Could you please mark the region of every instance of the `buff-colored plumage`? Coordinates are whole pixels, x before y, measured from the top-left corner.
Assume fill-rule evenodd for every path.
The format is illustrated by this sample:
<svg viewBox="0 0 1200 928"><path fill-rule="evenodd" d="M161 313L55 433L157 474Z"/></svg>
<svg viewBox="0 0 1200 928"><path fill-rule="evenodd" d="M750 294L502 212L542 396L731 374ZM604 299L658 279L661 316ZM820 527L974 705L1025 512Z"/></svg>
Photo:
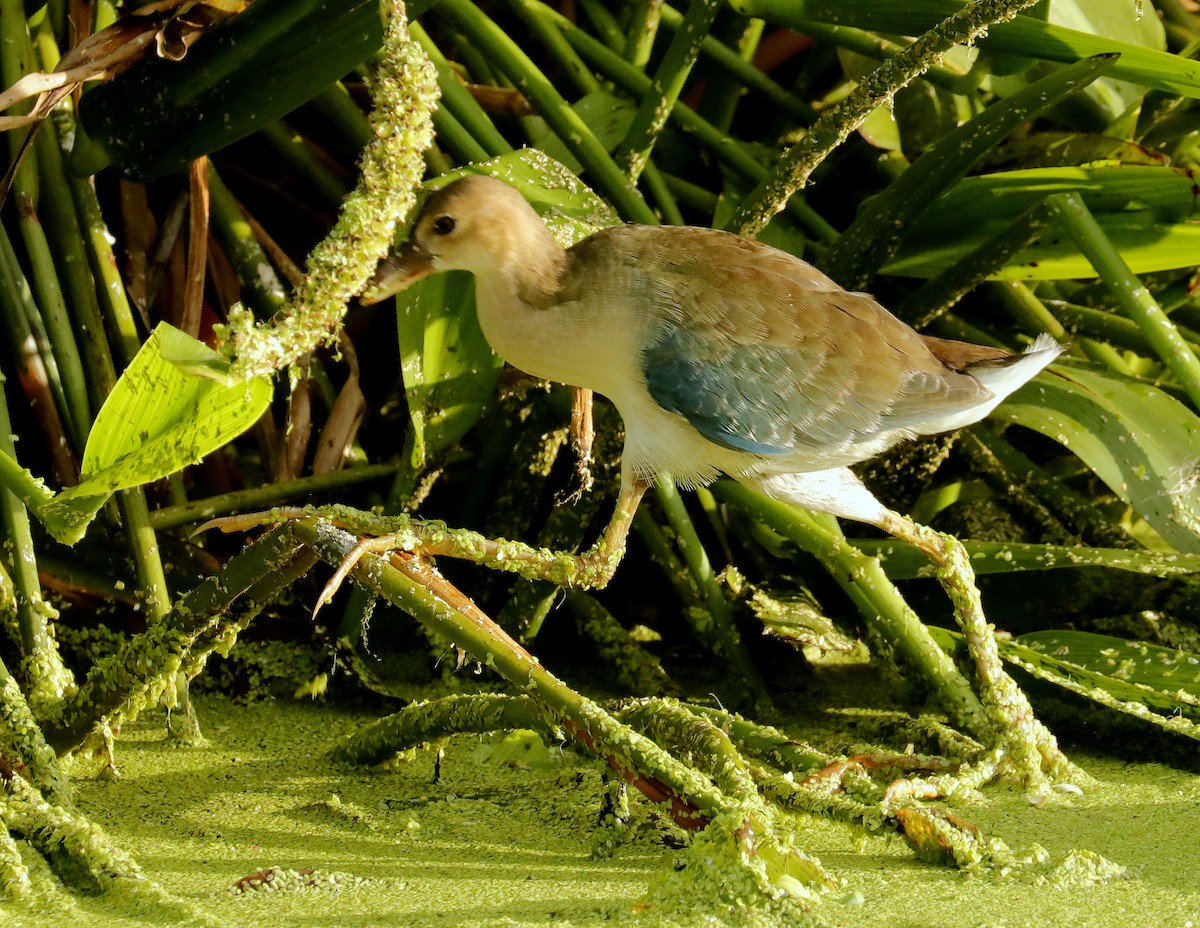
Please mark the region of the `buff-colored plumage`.
<svg viewBox="0 0 1200 928"><path fill-rule="evenodd" d="M556 243L536 213L513 187L491 177L469 176L430 196L414 228L409 245L382 270L377 293L433 271L460 269L474 273L479 321L490 344L507 362L537 377L592 389L613 401L625 424L624 488L627 495L660 473L687 485L703 484L723 472L779 499L879 525L890 515L846 468L912 436L941 432L976 422L1058 355L1061 346L1044 338L1023 354L921 336L865 294L846 292L811 265L777 249L720 231L686 227L625 226L603 230L565 251Z"/></svg>
<svg viewBox="0 0 1200 928"><path fill-rule="evenodd" d="M927 553L952 601L976 675L985 719L973 718L993 749L981 769L1001 758L1031 784L1071 770L1003 666L961 543L884 507L847 468L907 437L957 428L979 420L1062 352L1061 346L1043 336L1022 354L919 335L865 294L846 292L809 264L776 249L718 231L691 228L627 226L605 230L564 251L518 192L494 178L467 177L430 196L403 251L383 266L372 299L433 271L461 269L474 273L479 321L492 347L511 364L539 377L593 389L613 401L626 426L621 489L613 518L596 544L576 558L565 582L596 588L608 582L620 559L635 511L653 476L667 473L684 484L702 484L722 472L778 500L872 524ZM911 628L901 637L938 680L956 676L934 644ZM355 551L389 548L395 540L367 538Z"/></svg>

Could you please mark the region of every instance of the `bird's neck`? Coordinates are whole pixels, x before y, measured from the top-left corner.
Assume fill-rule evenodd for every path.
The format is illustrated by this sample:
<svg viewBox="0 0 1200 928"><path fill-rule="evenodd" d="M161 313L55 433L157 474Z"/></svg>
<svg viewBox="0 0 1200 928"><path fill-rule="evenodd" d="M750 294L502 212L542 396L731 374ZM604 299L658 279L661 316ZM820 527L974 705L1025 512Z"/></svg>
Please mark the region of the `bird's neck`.
<svg viewBox="0 0 1200 928"><path fill-rule="evenodd" d="M604 360L608 350L622 335L608 330L611 315L597 310L595 293L588 299L580 299L578 273L569 254L551 240L543 252L523 250L521 262L509 262L500 269L476 275L476 301L481 328L495 351L512 365L539 378L606 391L614 364Z"/></svg>
<svg viewBox="0 0 1200 928"><path fill-rule="evenodd" d="M567 253L539 222L537 229L520 241L511 241L510 256L496 273L512 299L531 310L543 310L556 303L561 287L561 279L567 263Z"/></svg>

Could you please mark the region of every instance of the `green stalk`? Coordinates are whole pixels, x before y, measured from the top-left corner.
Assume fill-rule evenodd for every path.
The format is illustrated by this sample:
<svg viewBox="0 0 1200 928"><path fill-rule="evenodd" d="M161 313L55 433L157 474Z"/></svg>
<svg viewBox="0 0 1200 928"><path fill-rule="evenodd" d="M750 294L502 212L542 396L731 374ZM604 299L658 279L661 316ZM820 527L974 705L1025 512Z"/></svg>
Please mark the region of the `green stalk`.
<svg viewBox="0 0 1200 928"><path fill-rule="evenodd" d="M42 126L34 145L41 173L41 194L38 210L43 221L38 232L48 232L48 237L38 234L45 249L42 262L57 258L58 270L53 279L52 310L46 311L47 303L42 302L49 338L62 384L64 399L63 417L76 452L81 454L92 417L84 366L71 317L67 310L67 300L74 301L80 288L92 291L91 282L84 263L79 228L72 209L61 151L53 134L53 126Z"/></svg>
<svg viewBox="0 0 1200 928"><path fill-rule="evenodd" d="M60 109L54 113L50 122L40 130L51 137L53 154L47 151L41 162L45 174L54 178L43 184L42 206L46 211L46 224L61 271L60 278L65 286L74 333L73 339L81 359L80 367L88 393L88 403L80 418L86 431L116 378L110 355L96 286L89 265L88 245L75 204L74 180L67 172L62 140L73 132L74 122L68 111Z"/></svg>
<svg viewBox="0 0 1200 928"><path fill-rule="evenodd" d="M997 296L1002 307L1023 331L1046 331L1059 340L1066 340L1070 337L1068 332L1038 296L1025 283L1018 281L994 281L986 284L985 289L988 293Z"/></svg>
<svg viewBox="0 0 1200 928"><path fill-rule="evenodd" d="M339 82L329 87L313 98L310 105L320 115L323 122L353 148L360 149L366 146L370 140L370 130L367 118L350 96L344 85Z"/></svg>
<svg viewBox="0 0 1200 928"><path fill-rule="evenodd" d="M652 224L658 221L641 196L579 115L571 108L537 66L501 28L467 0L441 0L433 10L437 16L463 33L472 43L487 50L489 58L522 92L588 172L598 190L626 220Z"/></svg>
<svg viewBox="0 0 1200 928"><path fill-rule="evenodd" d="M210 159L208 165L208 178L210 201L210 226L214 235L232 264L242 285L243 298L262 318L268 318L281 309L286 300L286 291L271 262L234 197L220 177Z"/></svg>
<svg viewBox="0 0 1200 928"><path fill-rule="evenodd" d="M104 351L109 371L93 370L92 394L95 402L101 403L115 381L115 368L125 368L140 346L138 331L112 247L112 237L105 220L94 188L88 179L68 174L66 174L81 228L88 261L99 297L103 323L102 331L107 332L117 363Z"/></svg>
<svg viewBox="0 0 1200 928"><path fill-rule="evenodd" d="M1009 19L1038 0L976 0L921 36L896 57L884 62L861 81L849 95L821 116L800 141L790 148L765 180L743 201L726 227L750 237L758 233L774 215L782 210L791 196L804 187L815 168L862 123L874 109L890 100L894 94L926 71L953 45L973 42L995 24Z"/></svg>
<svg viewBox="0 0 1200 928"><path fill-rule="evenodd" d="M841 24L833 24L805 21L803 33L815 39L875 60L889 60L902 53L906 46L865 30ZM931 83L955 94L969 94L978 89L979 76L972 73L963 74L941 65L932 65L922 77Z"/></svg>
<svg viewBox="0 0 1200 928"><path fill-rule="evenodd" d="M708 36L702 41L700 54L730 76L736 83L756 92L776 108L803 125L809 125L817 119L817 113L811 106L764 73L737 51L712 36ZM682 24L683 15L669 5L663 5L661 12L662 22L668 29L675 30ZM751 20L756 23L761 27L762 20Z"/></svg>
<svg viewBox="0 0 1200 928"><path fill-rule="evenodd" d="M632 6L623 57L632 65L644 71L649 61L662 17L663 0L639 0Z"/></svg>
<svg viewBox="0 0 1200 928"><path fill-rule="evenodd" d="M39 213L43 167L41 163L53 141L40 131L24 152L22 161L13 174L12 193L16 206L16 216L29 261L30 277L36 302L27 304L43 322L34 324L44 325L49 330L49 339L39 341L39 351L47 341L50 354L44 360L48 380L55 395L58 417L75 452L81 452L90 420L82 371L52 255L54 251L49 242ZM0 39L6 49L0 67L0 83L8 87L26 73L37 70L36 58L24 15L23 5L17 0L4 0L0 5ZM17 157L28 132L37 132L36 128L8 134L10 157ZM31 107L30 101L25 101L13 112L27 112ZM53 442L60 436L51 436Z"/></svg>
<svg viewBox="0 0 1200 928"><path fill-rule="evenodd" d="M1137 542L1117 525L1105 518L1092 501L1081 496L1063 482L1037 464L987 425L977 424L964 432L961 439L963 452L971 463L998 492L1019 498L1029 495L1040 501L1056 523L1066 526L1089 545L1113 548L1137 548Z"/></svg>
<svg viewBox="0 0 1200 928"><path fill-rule="evenodd" d="M671 109L677 101L699 53L702 40L707 37L721 4L721 0L693 0L665 54L651 85L651 91L643 97L624 139L614 156L614 160L625 169L627 176L636 181L645 167L653 147L666 123Z"/></svg>
<svg viewBox="0 0 1200 928"><path fill-rule="evenodd" d="M38 313L39 328L43 328L51 354L45 363L57 401L59 415L71 444L77 454L81 452L86 439L88 406L83 370L45 229L38 214L38 196L36 185L27 188L25 181L37 174L39 153L51 139L39 140L27 151L22 169L16 173L13 189L21 233L29 263L30 276L35 302L28 305Z"/></svg>
<svg viewBox="0 0 1200 928"><path fill-rule="evenodd" d="M329 168L314 155L301 135L283 120L278 120L263 127L252 138L262 143L268 150L268 157L272 164L278 164L294 172L306 195L314 200L313 208L336 209L349 191L349 187L345 181L331 172Z"/></svg>
<svg viewBox="0 0 1200 928"><path fill-rule="evenodd" d="M382 557L367 553L352 569L354 580L405 611L438 636L451 641L486 666L496 671L521 692L532 696L597 753L620 761L622 767L661 781L709 817L740 808L730 798L714 787L708 778L686 767L649 739L618 723L612 716L554 676L463 599L460 611ZM339 565L356 544L355 537L309 517L289 524L296 538L313 547L328 563Z"/></svg>
<svg viewBox="0 0 1200 928"><path fill-rule="evenodd" d="M1155 0L1154 6L1162 13L1166 21L1180 27L1192 36L1200 35L1200 19L1187 7L1183 4L1182 0Z"/></svg>
<svg viewBox="0 0 1200 928"><path fill-rule="evenodd" d="M680 129L725 166L749 183L761 183L768 173L746 146L732 139L682 103L677 102L672 106L670 115ZM554 21L581 56L632 97L641 99L650 92L651 80L560 14L536 0L525 0L538 3L545 11L544 15ZM795 198L787 205L788 213L810 232L826 243L834 240L838 233L827 221L813 210L800 198Z"/></svg>
<svg viewBox="0 0 1200 928"><path fill-rule="evenodd" d="M1002 268L1019 253L1037 241L1050 219L1049 212L1041 203L1028 210L998 233L982 243L965 256L906 296L894 310L895 314L918 330L923 329L954 306L968 293ZM1040 331L1049 331L1059 337L1064 334L1051 315L1034 329Z"/></svg>
<svg viewBox="0 0 1200 928"><path fill-rule="evenodd" d="M731 503L793 541L820 561L856 605L884 658L912 670L947 709L957 724L977 733L987 733L991 727L982 704L967 680L958 670L951 659L934 641L928 630L887 577L877 559L865 555L847 542L832 517L819 516L767 498L731 481L721 480L712 486L714 495Z"/></svg>
<svg viewBox="0 0 1200 928"><path fill-rule="evenodd" d="M477 734L516 729L533 730L549 740L552 736L541 708L529 695L516 697L500 694L455 694L440 699L413 703L360 729L329 752L330 759L336 763L375 765L389 760L402 751L455 734L468 733Z"/></svg>
<svg viewBox="0 0 1200 928"><path fill-rule="evenodd" d="M689 570L664 530L650 515L647 507L639 507L633 523L633 530L646 550L651 561L661 569L678 598L684 614L693 608L703 608L703 599Z"/></svg>
<svg viewBox="0 0 1200 928"><path fill-rule="evenodd" d="M1050 302L1048 308L1068 331L1109 343L1117 347L1147 356L1152 355L1154 350L1149 340L1136 323L1125 317L1100 309L1057 300ZM1188 340L1194 350L1199 345L1193 340Z"/></svg>
<svg viewBox="0 0 1200 928"><path fill-rule="evenodd" d="M78 478L78 459L70 452L59 412L62 407L62 393L56 389L55 363L36 304L5 227L0 224L0 326L6 333L14 367L12 371L26 401L39 409L38 422L54 476L61 484L74 484Z"/></svg>
<svg viewBox="0 0 1200 928"><path fill-rule="evenodd" d="M877 0L730 0L731 6L747 15L758 16L772 23L805 32L811 22L840 23L884 33L911 35L943 29L952 19L975 18L977 10L983 29L972 38L955 41L976 42L990 51L1009 53L1024 59L1032 58L1069 63L1099 54L1115 53L1120 56L1108 76L1191 97L1200 96L1200 67L1194 62L1162 51L1048 23L1032 15L1015 15L1035 3L1023 3L1019 9L1011 10L1006 6L976 2L967 5L961 0L908 0L902 3L882 3ZM989 22L982 22L998 11L1003 15Z"/></svg>
<svg viewBox="0 0 1200 928"><path fill-rule="evenodd" d="M578 90L584 95L600 91L602 86L586 64L549 17L545 16L546 7L528 0L508 0L508 4L544 45L560 66L569 74L573 76ZM683 218L661 174L651 161L646 163L642 174L644 186L661 211L663 220L670 224L683 224Z"/></svg>
<svg viewBox="0 0 1200 928"><path fill-rule="evenodd" d="M27 505L35 508L45 503L52 494L17 463L14 434L8 410L4 376L0 373L0 486L0 523L5 541L6 556L11 559L12 581L18 641L29 698L38 713L50 711L72 687L73 681L62 662L48 624L58 614L43 596L37 567L37 559ZM18 335L22 301L22 281L5 229L0 226L0 319L7 318L10 334Z"/></svg>
<svg viewBox="0 0 1200 928"><path fill-rule="evenodd" d="M625 61L624 52L626 51L629 38L628 34L617 21L608 5L602 0L579 0L579 6L608 51ZM629 61L630 66L639 71L645 66L643 62Z"/></svg>
<svg viewBox="0 0 1200 928"><path fill-rule="evenodd" d="M551 22L538 14L536 6L524 0L507 0L506 5L516 14L529 29L531 34L549 53L562 70L565 80L572 85L577 95L584 96L600 89L600 84L591 71Z"/></svg>
<svg viewBox="0 0 1200 928"><path fill-rule="evenodd" d="M565 597L564 606L574 617L580 634L594 644L604 665L611 668L621 686L629 693L648 695L668 692L673 686L658 659L641 645L621 623L593 595L580 591L572 591Z"/></svg>
<svg viewBox="0 0 1200 928"><path fill-rule="evenodd" d="M101 302L105 326L123 368L130 362L140 346L136 323L112 249L111 238L93 187L85 178L70 178L69 182L80 222L85 232L85 245ZM155 535L148 519L149 510L143 488L133 488L118 492L117 500L134 564L140 593L148 607L151 619L159 619L169 610L171 599ZM97 350L91 359L91 390L97 409L115 382L115 365L105 346L95 345Z"/></svg>
<svg viewBox="0 0 1200 928"><path fill-rule="evenodd" d="M440 103L487 154L482 160L487 160L511 152L512 147L498 130L492 120L466 88L436 45L418 23L411 23L410 28L411 35L428 57L435 69L441 94Z"/></svg>
<svg viewBox="0 0 1200 928"><path fill-rule="evenodd" d="M697 111L721 130L730 133L733 121L746 89L745 84L726 69L719 66L704 69L703 88ZM715 62L704 52L706 48L722 48L744 66L750 64L763 34L765 23L760 19L748 19L739 16L720 19L701 43L700 53L710 64ZM752 65L748 68L752 72L756 70ZM811 120L803 120L804 125Z"/></svg>
<svg viewBox="0 0 1200 928"><path fill-rule="evenodd" d="M301 546L290 529L285 527L267 533L228 561L217 576L206 579L181 598L167 616L127 642L115 654L95 664L77 693L68 699L60 715L42 725L48 744L61 755L77 747L97 725L119 710L127 719L170 684L196 640L222 622L235 623L233 605L244 596L260 607L276 599L292 579L289 567L297 557L302 557Z"/></svg>
<svg viewBox="0 0 1200 928"><path fill-rule="evenodd" d="M737 633L725 594L674 483L660 476L655 485L657 498L676 535L677 544L692 577L703 597L705 608L713 624L707 628L695 627L697 637L722 657L756 706L764 708L770 706L770 697L762 677Z"/></svg>
<svg viewBox="0 0 1200 928"><path fill-rule="evenodd" d="M2 660L0 660L0 716L4 721L0 734L0 750L9 765L24 764L27 768L26 777L34 787L55 798L69 800L71 793L69 781L60 768L54 753L44 739L24 694Z"/></svg>
<svg viewBox="0 0 1200 928"><path fill-rule="evenodd" d="M27 470L21 467L13 457L6 453L0 453L0 486L15 496L27 508L36 510L53 498L53 492Z"/></svg>
<svg viewBox="0 0 1200 928"><path fill-rule="evenodd" d="M444 104L444 99L432 115L432 119L438 145L447 149L460 164L485 161L489 159L489 152L479 144L475 138L458 120ZM431 167L435 173L445 173L448 167L431 162ZM427 152L427 159L434 151Z"/></svg>
<svg viewBox="0 0 1200 928"><path fill-rule="evenodd" d="M1194 406L1200 409L1200 360L1143 284L1130 270L1077 193L1053 194L1047 200L1064 229L1108 286L1123 313L1137 324L1158 356L1179 381Z"/></svg>
<svg viewBox="0 0 1200 928"><path fill-rule="evenodd" d="M28 695L38 714L51 710L71 687L70 674L63 665L48 624L58 614L43 597L38 574L36 553L27 509L18 496L6 489L0 489L0 523L4 533L6 554L10 558L18 628L20 633L20 650L28 683ZM16 467L15 446L7 402L0 378L0 456L9 459L9 469Z"/></svg>

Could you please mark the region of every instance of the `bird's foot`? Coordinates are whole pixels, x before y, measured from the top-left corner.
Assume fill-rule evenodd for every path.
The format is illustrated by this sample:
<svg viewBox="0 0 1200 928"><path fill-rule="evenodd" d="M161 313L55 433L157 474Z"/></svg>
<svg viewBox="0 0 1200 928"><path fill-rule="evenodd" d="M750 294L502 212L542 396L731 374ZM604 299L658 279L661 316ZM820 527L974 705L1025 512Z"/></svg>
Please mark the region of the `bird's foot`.
<svg viewBox="0 0 1200 928"><path fill-rule="evenodd" d="M1022 783L1029 792L1040 794L1059 783L1087 780L1086 775L1069 760L1058 746L1056 738L1036 717L1028 699L1004 667L993 627L987 622L967 551L958 540L923 526L916 526L937 566L937 576L953 605L956 620L962 631L978 683L980 698L992 729L989 740L999 773Z"/></svg>
<svg viewBox="0 0 1200 928"><path fill-rule="evenodd" d="M363 556L369 553L382 555L397 551L413 552L415 546L413 533L407 530L374 537L360 538L358 542L342 560L331 577L324 586L313 607L311 617L315 619L319 611L325 604L330 602L346 578Z"/></svg>
<svg viewBox="0 0 1200 928"><path fill-rule="evenodd" d="M587 589L602 589L610 582L624 555L625 547L623 542L615 548L603 535L591 548L576 557L575 562L575 576L571 586Z"/></svg>

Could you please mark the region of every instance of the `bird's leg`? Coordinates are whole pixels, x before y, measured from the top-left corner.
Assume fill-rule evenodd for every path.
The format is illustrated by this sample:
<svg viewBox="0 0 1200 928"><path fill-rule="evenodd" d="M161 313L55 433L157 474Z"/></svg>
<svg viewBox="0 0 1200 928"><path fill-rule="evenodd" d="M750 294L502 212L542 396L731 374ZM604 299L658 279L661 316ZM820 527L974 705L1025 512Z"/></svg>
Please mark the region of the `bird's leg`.
<svg viewBox="0 0 1200 928"><path fill-rule="evenodd" d="M883 530L923 551L936 566L938 579L953 603L955 618L961 629L979 682L981 700L990 721L996 730L998 758L1029 786L1045 782L1047 775L1056 782L1078 777L1079 773L1061 751L1052 733L1037 719L1027 698L1004 668L992 627L987 623L967 551L957 539L920 524L898 513L888 511L886 516L877 523Z"/></svg>
<svg viewBox="0 0 1200 928"><path fill-rule="evenodd" d="M574 469L570 486L557 495L555 501L556 505L577 502L593 485L591 466L593 462L593 447L595 435L593 413L593 391L583 388L574 388L569 432L570 444L574 457Z"/></svg>
<svg viewBox="0 0 1200 928"><path fill-rule="evenodd" d="M649 482L623 470L620 490L612 518L595 544L575 560L578 566L578 578L574 585L595 588L605 587L611 579L624 554L628 534L641 499L650 486Z"/></svg>
<svg viewBox="0 0 1200 928"><path fill-rule="evenodd" d="M468 530L450 528L441 523L418 520L405 515L384 517L340 507L310 510L284 507L266 512L211 520L200 527L199 532L213 526L224 531L244 531L261 524L316 515L360 536L359 544L345 557L317 599L314 614L329 601L358 561L367 553L380 554L398 550L421 556L448 556L520 574L531 579L544 579L565 587L602 589L611 579L624 555L626 540L639 504L650 483L630 474L624 474L613 517L595 544L580 555L534 548L524 543L492 539Z"/></svg>
<svg viewBox="0 0 1200 928"><path fill-rule="evenodd" d="M598 540L591 548L574 558L567 555L559 556L516 543L497 542L464 530L447 530L436 536L423 531L424 527L412 522L400 531L361 539L342 561L322 591L313 610L314 617L324 603L330 601L352 569L366 553L382 554L396 550L406 550L419 555L442 555L524 573L520 565L529 566L528 573L570 587L598 589L607 586L624 555L627 536L640 501L648 487L648 483L636 479L630 482L623 480L613 516Z"/></svg>

